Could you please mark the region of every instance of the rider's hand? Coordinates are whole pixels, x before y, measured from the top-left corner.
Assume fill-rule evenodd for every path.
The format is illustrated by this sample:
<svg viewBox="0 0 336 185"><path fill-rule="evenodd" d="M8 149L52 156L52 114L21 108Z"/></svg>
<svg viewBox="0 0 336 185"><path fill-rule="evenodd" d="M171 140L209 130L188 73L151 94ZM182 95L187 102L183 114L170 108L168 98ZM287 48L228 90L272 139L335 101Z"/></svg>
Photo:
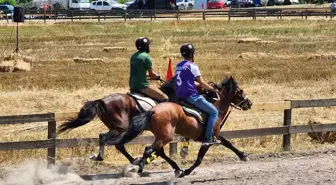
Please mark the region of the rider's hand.
<svg viewBox="0 0 336 185"><path fill-rule="evenodd" d="M215 88L214 87L213 92L218 93L219 93L219 90Z"/></svg>
<svg viewBox="0 0 336 185"><path fill-rule="evenodd" d="M158 75L155 80L160 80L162 78Z"/></svg>

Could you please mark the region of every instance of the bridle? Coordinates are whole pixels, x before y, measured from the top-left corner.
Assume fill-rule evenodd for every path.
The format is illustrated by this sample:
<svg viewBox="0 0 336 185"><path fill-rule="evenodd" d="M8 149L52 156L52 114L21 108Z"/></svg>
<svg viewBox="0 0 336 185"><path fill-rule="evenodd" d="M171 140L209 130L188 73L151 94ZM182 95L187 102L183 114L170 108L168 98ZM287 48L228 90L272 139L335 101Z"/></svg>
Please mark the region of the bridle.
<svg viewBox="0 0 336 185"><path fill-rule="evenodd" d="M240 108L241 105L245 103L246 103L247 99L248 101L248 96L246 95L242 98L244 99L239 102L240 103L235 104L233 103L226 97L220 93L216 93L218 92L214 93L216 94L217 98L214 98L214 100L218 101L222 98L226 100L228 102L230 102L230 106L235 108L239 110L242 110L242 108ZM235 95L237 95L237 92L240 91L241 91L241 88L240 90L238 86L234 94ZM219 90L221 91L223 89L218 88L218 87L216 84L214 87Z"/></svg>

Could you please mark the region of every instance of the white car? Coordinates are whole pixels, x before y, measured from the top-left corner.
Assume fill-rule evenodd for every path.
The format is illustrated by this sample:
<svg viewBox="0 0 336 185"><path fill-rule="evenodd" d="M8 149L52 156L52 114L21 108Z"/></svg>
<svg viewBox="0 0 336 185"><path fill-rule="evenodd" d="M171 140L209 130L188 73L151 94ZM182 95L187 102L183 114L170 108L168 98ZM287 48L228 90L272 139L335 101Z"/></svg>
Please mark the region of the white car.
<svg viewBox="0 0 336 185"><path fill-rule="evenodd" d="M134 3L136 0L132 0L132 1L125 2L124 4L127 6L128 6Z"/></svg>
<svg viewBox="0 0 336 185"><path fill-rule="evenodd" d="M176 0L176 4L180 10L182 10L193 9L194 7L194 0Z"/></svg>
<svg viewBox="0 0 336 185"><path fill-rule="evenodd" d="M99 0L97 1L92 1L90 5L90 9L98 11L112 11L110 10L115 9L126 10L126 8L127 6L123 4L118 3L114 1L113 0L108 2L108 1Z"/></svg>

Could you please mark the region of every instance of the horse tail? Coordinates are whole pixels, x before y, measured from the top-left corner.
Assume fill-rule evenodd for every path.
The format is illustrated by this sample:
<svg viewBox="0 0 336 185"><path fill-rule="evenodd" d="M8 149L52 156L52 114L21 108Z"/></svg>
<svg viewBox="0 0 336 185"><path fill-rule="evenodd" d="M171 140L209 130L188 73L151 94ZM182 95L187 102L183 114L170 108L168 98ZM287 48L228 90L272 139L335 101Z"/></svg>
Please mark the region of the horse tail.
<svg viewBox="0 0 336 185"><path fill-rule="evenodd" d="M145 112L133 117L131 121L130 125L126 131L122 133L119 132L114 130L111 130L105 134L102 135L101 138L104 143L111 145L119 145L127 143L131 141L139 135L146 129L148 128L151 118L154 113L153 111L147 111Z"/></svg>
<svg viewBox="0 0 336 185"><path fill-rule="evenodd" d="M70 129L74 129L78 127L82 126L90 122L91 121L98 115L99 117L106 112L105 106L103 101L100 98L99 100L89 101L84 104L79 113L77 118L75 119L71 119L60 126L59 127L58 134L62 133Z"/></svg>

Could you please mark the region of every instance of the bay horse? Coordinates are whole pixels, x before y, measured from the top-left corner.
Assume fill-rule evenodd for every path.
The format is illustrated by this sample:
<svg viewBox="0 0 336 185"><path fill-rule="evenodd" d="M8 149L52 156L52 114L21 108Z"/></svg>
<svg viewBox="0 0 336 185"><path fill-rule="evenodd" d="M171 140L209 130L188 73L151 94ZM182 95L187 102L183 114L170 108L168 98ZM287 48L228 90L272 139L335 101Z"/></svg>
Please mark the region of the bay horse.
<svg viewBox="0 0 336 185"><path fill-rule="evenodd" d="M112 145L126 157L130 163L134 164L138 164L140 158L133 158L126 150L124 146L125 143L116 144L109 142L109 138L111 135L120 134L124 133L129 127L131 119L135 116L145 111L138 108L136 100L129 95L120 93L116 93L107 96L101 99L86 102L82 108L81 108L77 118L68 120L64 123L58 127L57 135L64 132L84 125L91 122L97 115L109 130L107 133L99 133L99 150L98 154L93 160L100 161L104 161L104 146L108 144ZM175 102L177 101L175 94L175 76L172 79L164 83L160 88L164 93L168 95L170 101ZM224 139L223 145L230 149L238 156L240 160L245 161L247 160L247 155L236 148L228 141Z"/></svg>
<svg viewBox="0 0 336 185"><path fill-rule="evenodd" d="M175 171L175 177L183 177L190 174L196 167L200 165L205 154L212 145L202 145L199 151L197 159L193 165L189 169L181 170L176 163L165 154L163 147L173 140L175 134L177 134L195 141L202 141L204 138L204 126L194 117L184 111L183 107L178 104L170 102L165 102L157 105L150 110L133 117L129 127L126 132L120 134L117 132L110 132L109 139L110 143L118 145L128 142L132 140L145 130L151 131L155 137L155 141L151 146L147 146L139 163L139 173L142 173L147 159L153 155L154 153L167 161ZM212 84L219 90L219 98L213 101L213 103L219 112L219 115L214 128L214 134L221 144L227 147L229 142L222 136L218 134L224 124L230 112L231 106L241 110L250 110L252 103L242 89L239 88L235 80L231 77L223 80L219 85Z"/></svg>
<svg viewBox="0 0 336 185"><path fill-rule="evenodd" d="M139 102L133 97L129 94L117 93L113 93L101 99L91 101L87 101L80 110L78 116L74 119L70 119L58 127L57 135L67 131L69 131L78 127L83 126L90 122L91 122L97 115L100 119L108 129L120 134L124 132L128 129L131 118L147 110L139 107ZM93 160L100 161L104 161L104 147L107 143L104 136L110 132L105 133L99 133L99 151L97 156L92 158ZM122 145L115 145L115 148L123 154L127 158L130 163L136 163L137 159L133 158L126 150L123 143ZM166 82L162 80L159 81L166 83L159 88L164 88L163 91L170 99L175 99L175 93L169 87L170 82ZM148 110L152 107L150 104L149 106Z"/></svg>

